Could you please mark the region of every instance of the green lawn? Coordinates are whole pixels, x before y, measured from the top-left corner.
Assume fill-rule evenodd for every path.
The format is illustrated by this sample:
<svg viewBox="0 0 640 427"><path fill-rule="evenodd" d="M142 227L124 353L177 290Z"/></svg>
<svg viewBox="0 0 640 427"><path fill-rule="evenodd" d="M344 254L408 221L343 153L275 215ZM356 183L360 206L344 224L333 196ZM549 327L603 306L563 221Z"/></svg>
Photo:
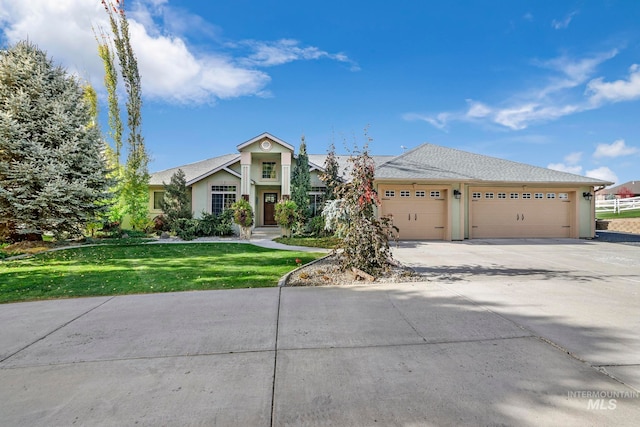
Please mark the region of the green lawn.
<svg viewBox="0 0 640 427"><path fill-rule="evenodd" d="M273 250L246 244L220 243L199 243L194 244L143 244L124 246L105 246L85 247L42 253L26 259L0 262L0 303L46 299L143 293L275 286L282 276L297 267L296 259L305 264L324 254Z"/></svg>
<svg viewBox="0 0 640 427"><path fill-rule="evenodd" d="M603 212L596 212L596 218L601 219L610 219L633 218L640 218L640 210L636 209L637 210L633 210L623 211L619 213Z"/></svg>
<svg viewBox="0 0 640 427"><path fill-rule="evenodd" d="M295 246L313 247L331 249L335 249L342 239L335 237L331 236L329 237L282 237L274 239L276 242L288 245Z"/></svg>

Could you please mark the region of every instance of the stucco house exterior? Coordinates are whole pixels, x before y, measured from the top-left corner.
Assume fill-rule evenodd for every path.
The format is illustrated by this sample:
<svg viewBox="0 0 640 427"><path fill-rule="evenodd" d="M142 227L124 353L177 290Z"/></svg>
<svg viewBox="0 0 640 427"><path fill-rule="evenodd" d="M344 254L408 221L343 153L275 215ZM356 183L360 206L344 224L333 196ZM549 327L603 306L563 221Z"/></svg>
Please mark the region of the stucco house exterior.
<svg viewBox="0 0 640 427"><path fill-rule="evenodd" d="M399 230L399 239L416 240L458 240L482 238L593 238L595 233L594 191L612 184L605 181L430 144L423 144L399 156L372 156L376 163L375 186L382 203L378 210L378 215L390 215ZM275 202L291 195L291 173L297 159L292 145L268 133L264 133L236 146L237 152L154 173L150 179L150 215L161 214L160 201L163 196L163 182L168 183L178 168L184 171L191 194L193 212L197 218L201 212L219 213L241 197L247 199L254 209L256 227L275 226L274 214ZM312 207L315 211L323 202L324 185L320 179L326 155L309 155L312 190L310 194ZM343 170L347 165L347 156L337 156Z"/></svg>

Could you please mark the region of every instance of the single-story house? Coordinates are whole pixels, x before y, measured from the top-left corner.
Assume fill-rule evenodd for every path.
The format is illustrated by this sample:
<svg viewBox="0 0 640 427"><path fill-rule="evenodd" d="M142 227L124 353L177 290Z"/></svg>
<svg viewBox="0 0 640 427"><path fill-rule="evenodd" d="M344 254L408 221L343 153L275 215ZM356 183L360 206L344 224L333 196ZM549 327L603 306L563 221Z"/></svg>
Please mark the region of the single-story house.
<svg viewBox="0 0 640 427"><path fill-rule="evenodd" d="M595 210L593 193L612 183L596 179L472 153L426 143L398 156L372 156L376 164L375 186L382 203L377 214L391 216L401 239L428 240L457 240L481 238L593 238L595 233ZM191 194L193 212L196 217L202 212L219 213L243 196L254 207L256 227L275 226L274 213L275 202L291 194L291 173L297 159L292 145L268 133L264 133L236 146L237 152L154 173L150 179L150 212L153 217L161 213L160 205L163 195L163 186L179 168L184 171ZM324 185L320 179L326 155L309 155L311 178L311 207L316 211L323 201ZM347 156L337 156L340 165L346 165Z"/></svg>
<svg viewBox="0 0 640 427"><path fill-rule="evenodd" d="M632 197L636 197L640 196L640 180L636 181L629 181L625 183L612 187L599 190L596 193L596 200L606 200L619 198Z"/></svg>

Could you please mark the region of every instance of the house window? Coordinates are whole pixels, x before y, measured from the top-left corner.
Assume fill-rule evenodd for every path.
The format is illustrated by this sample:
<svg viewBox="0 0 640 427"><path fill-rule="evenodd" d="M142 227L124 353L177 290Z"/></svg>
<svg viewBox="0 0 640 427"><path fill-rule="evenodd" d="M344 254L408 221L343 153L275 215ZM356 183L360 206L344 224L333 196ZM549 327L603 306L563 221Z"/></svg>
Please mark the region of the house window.
<svg viewBox="0 0 640 427"><path fill-rule="evenodd" d="M492 192L489 192L485 193L485 199L494 199L494 193Z"/></svg>
<svg viewBox="0 0 640 427"><path fill-rule="evenodd" d="M510 199L518 199L519 197L519 193L510 193Z"/></svg>
<svg viewBox="0 0 640 427"><path fill-rule="evenodd" d="M156 210L162 210L162 205L164 197L165 192L163 191L154 191L153 194L153 209Z"/></svg>
<svg viewBox="0 0 640 427"><path fill-rule="evenodd" d="M395 197L395 191L393 190L385 190L385 197Z"/></svg>
<svg viewBox="0 0 640 427"><path fill-rule="evenodd" d="M531 193L522 193L522 199L531 199Z"/></svg>
<svg viewBox="0 0 640 427"><path fill-rule="evenodd" d="M543 199L544 194L542 193L535 193L534 198L537 199Z"/></svg>
<svg viewBox="0 0 640 427"><path fill-rule="evenodd" d="M479 192L473 192L472 194L472 198L475 199L480 199L482 196L483 195Z"/></svg>
<svg viewBox="0 0 640 427"><path fill-rule="evenodd" d="M498 193L497 196L498 199L506 199L506 193Z"/></svg>
<svg viewBox="0 0 640 427"><path fill-rule="evenodd" d="M216 185L212 187L212 207L211 212L214 214L219 215L225 210L229 209L236 200L236 186Z"/></svg>
<svg viewBox="0 0 640 427"><path fill-rule="evenodd" d="M311 187L311 191L309 193L310 209L313 217L321 214L322 208L324 204L324 200L326 191L326 187Z"/></svg>
<svg viewBox="0 0 640 427"><path fill-rule="evenodd" d="M441 191L431 191L430 193L430 197L433 198L440 198L441 193L439 192Z"/></svg>
<svg viewBox="0 0 640 427"><path fill-rule="evenodd" d="M410 191L406 190L401 190L400 193L400 197L410 197Z"/></svg>
<svg viewBox="0 0 640 427"><path fill-rule="evenodd" d="M555 199L556 195L555 193L548 193L546 194L547 198L548 199Z"/></svg>
<svg viewBox="0 0 640 427"><path fill-rule="evenodd" d="M276 162L263 162L262 165L262 178L265 179L276 179Z"/></svg>
<svg viewBox="0 0 640 427"><path fill-rule="evenodd" d="M415 192L415 197L419 198L423 198L426 197L426 192L422 190Z"/></svg>

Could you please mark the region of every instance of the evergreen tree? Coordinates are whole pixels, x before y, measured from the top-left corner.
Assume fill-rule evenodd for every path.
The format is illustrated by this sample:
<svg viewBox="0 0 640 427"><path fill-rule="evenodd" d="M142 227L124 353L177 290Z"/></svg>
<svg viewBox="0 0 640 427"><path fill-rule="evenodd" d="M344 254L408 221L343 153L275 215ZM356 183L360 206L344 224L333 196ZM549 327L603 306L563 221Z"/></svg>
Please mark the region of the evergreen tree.
<svg viewBox="0 0 640 427"><path fill-rule="evenodd" d="M325 201L335 200L337 197L337 190L341 183L339 165L335 153L335 145L332 143L329 148L324 164L325 172L319 177L326 185Z"/></svg>
<svg viewBox="0 0 640 427"><path fill-rule="evenodd" d="M128 21L123 6L124 2L117 2L119 6L114 6L110 0L103 0L102 2L108 15L113 35L113 40L127 94L127 100L126 104L128 133L127 137L128 147L128 153L123 175L123 181L121 191L127 213L131 216L131 222L134 229L145 229L149 223L148 213L149 195L148 185L149 177L148 166L149 158L141 131L141 108L142 104L140 76L136 58L131 45Z"/></svg>
<svg viewBox="0 0 640 427"><path fill-rule="evenodd" d="M173 229L177 219L183 218L188 219L192 219L192 214L189 191L186 185L185 175L181 168L171 176L169 185L163 182L165 192L162 204L162 209L168 221L170 227Z"/></svg>
<svg viewBox="0 0 640 427"><path fill-rule="evenodd" d="M302 223L306 223L310 213L309 204L309 193L311 189L308 155L306 149L306 145L304 135L301 139L299 151L296 164L293 168L291 182L291 198L296 204L298 208L299 219Z"/></svg>
<svg viewBox="0 0 640 427"><path fill-rule="evenodd" d="M85 225L107 210L105 200L109 198L106 162L102 154L104 148L95 117L92 89L84 89L77 80L47 58L47 54L28 42L20 42L14 46L0 52L0 222L7 233L47 232L80 234Z"/></svg>

